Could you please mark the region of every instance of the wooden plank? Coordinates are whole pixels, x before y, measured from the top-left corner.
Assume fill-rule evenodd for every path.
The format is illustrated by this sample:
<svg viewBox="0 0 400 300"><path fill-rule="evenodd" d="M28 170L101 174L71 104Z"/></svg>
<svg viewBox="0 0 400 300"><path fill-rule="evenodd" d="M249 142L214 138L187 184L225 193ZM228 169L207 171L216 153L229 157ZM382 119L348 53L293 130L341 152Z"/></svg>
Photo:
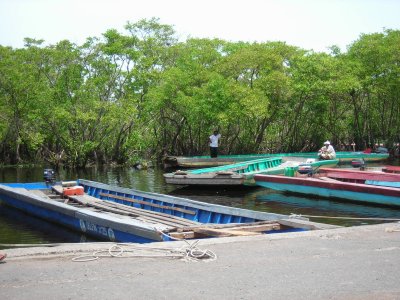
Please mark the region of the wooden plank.
<svg viewBox="0 0 400 300"><path fill-rule="evenodd" d="M53 187L52 185L52 190L56 193L62 195L63 193L63 187L58 185L54 185Z"/></svg>
<svg viewBox="0 0 400 300"><path fill-rule="evenodd" d="M70 187L75 186L77 185L77 181L63 181L62 183L61 181L61 186L64 187Z"/></svg>
<svg viewBox="0 0 400 300"><path fill-rule="evenodd" d="M74 199L74 201L75 201L86 206L89 206L107 211L119 214L124 215L135 217L138 217L138 215L127 211L116 208L107 207L106 205L102 205L101 203L87 201L83 201L78 199Z"/></svg>
<svg viewBox="0 0 400 300"><path fill-rule="evenodd" d="M262 234L258 232L245 231L235 230L220 229L204 228L198 227L193 230L194 233L199 233L211 236L221 237L238 236L250 236Z"/></svg>
<svg viewBox="0 0 400 300"><path fill-rule="evenodd" d="M325 174L326 177L342 179L355 180L369 180L388 181L392 181L396 182L400 181L400 174L387 173L381 172L363 171L351 169L351 170L347 169L333 168L322 168L319 170L321 174Z"/></svg>
<svg viewBox="0 0 400 300"><path fill-rule="evenodd" d="M70 196L71 199L85 205L88 205L106 210L109 207L111 212L114 209L118 209L113 212L123 214L127 214L132 217L153 223L157 223L162 224L173 227L179 227L197 224L199 223L181 218L162 213L157 212L149 211L142 209L136 208L122 204L109 201L102 200L88 195L82 196Z"/></svg>
<svg viewBox="0 0 400 300"><path fill-rule="evenodd" d="M250 226L243 226L231 228L231 230L237 231L235 230L243 231L262 232L268 231L279 230L281 229L281 225L277 223L273 224L256 225Z"/></svg>
<svg viewBox="0 0 400 300"><path fill-rule="evenodd" d="M280 224L276 221L270 221L263 221L247 223L237 223L217 224L213 223L209 224L203 224L199 226L195 226L178 228L177 230L178 232L191 231L195 228L199 227L203 228L205 227L215 229L226 229L237 228L254 227L266 225L278 226L279 228Z"/></svg>
<svg viewBox="0 0 400 300"><path fill-rule="evenodd" d="M196 212L194 211L180 208L156 204L141 200L139 200L122 196L111 194L101 193L98 195L105 197L107 197L121 200L133 203L137 203L139 204L146 205L159 208L164 209L172 210L182 212L187 214L196 215Z"/></svg>
<svg viewBox="0 0 400 300"><path fill-rule="evenodd" d="M115 207L111 207L107 205L106 201L89 201L86 199L80 199L77 197L71 197L71 199L81 204L99 209L103 211L115 213L116 214L129 216L134 218L141 219L144 221L150 221L153 223L163 223L158 219L140 216L140 214L135 213L128 210L125 207L121 208ZM172 226L176 226L175 222L170 224L164 224L167 225Z"/></svg>
<svg viewBox="0 0 400 300"><path fill-rule="evenodd" d="M50 199L48 195L46 195L43 191L39 190L30 190L29 192L36 195L46 199Z"/></svg>
<svg viewBox="0 0 400 300"><path fill-rule="evenodd" d="M198 236L192 231L190 232L169 232L168 235L169 236L173 237L171 238L182 239L191 239L198 238Z"/></svg>
<svg viewBox="0 0 400 300"><path fill-rule="evenodd" d="M124 206L123 211L131 212L136 215L135 219L141 220L144 222L148 222L158 224L163 224L169 226L173 228L183 226L183 225L178 222L174 219L170 218L170 216L165 217L157 215L158 214L149 214L146 210L144 214L143 211L137 211L138 209L134 210L130 210L126 205L120 204L120 205ZM107 204L111 204L110 202L106 204L105 203L106 208L108 206ZM108 201L104 201L102 202L106 202Z"/></svg>
<svg viewBox="0 0 400 300"><path fill-rule="evenodd" d="M282 226L279 223L271 221L266 221L264 222L245 223L225 224L213 224L211 225L205 224L201 226L177 228L175 232L168 232L168 235L172 236L172 237L181 239L186 238L199 238L207 236L228 236L255 235L263 232L275 230L280 230Z"/></svg>
<svg viewBox="0 0 400 300"><path fill-rule="evenodd" d="M107 204L107 205L114 206L123 207L126 209L133 211L142 216L149 216L167 221L174 221L174 225L179 225L179 227L184 226L191 226L199 224L199 223L194 221L175 216L163 213L157 212L156 212L135 207L110 201L102 200L97 200L103 202Z"/></svg>
<svg viewBox="0 0 400 300"><path fill-rule="evenodd" d="M136 213L125 209L125 205L121 205L124 206L119 208L117 207L111 207L107 205L106 201L84 201L78 199L77 200L75 196L73 200L83 205L98 209L102 212L106 212L113 213L119 215L123 215L128 216L146 223L161 224L175 228L179 224L170 220L161 220L160 218L147 216L142 216Z"/></svg>
<svg viewBox="0 0 400 300"><path fill-rule="evenodd" d="M90 201L97 201L100 203L108 205L121 206L127 210L133 211L134 214L140 215L143 221L148 221L154 223L158 223L174 227L180 227L185 226L196 225L200 223L193 221L163 213L146 210L114 202L102 200L88 195L83 196L77 196L81 198L77 198L76 196L70 196L69 198L75 201L78 199L83 199L80 197L90 197ZM52 190L59 194L62 194L62 186L52 186ZM192 211L188 212L196 213ZM110 195L113 196L118 196L116 195ZM126 198L132 200L134 199Z"/></svg>
<svg viewBox="0 0 400 300"><path fill-rule="evenodd" d="M317 177L321 180L331 182L341 182L341 181L331 178L322 176L321 177Z"/></svg>
<svg viewBox="0 0 400 300"><path fill-rule="evenodd" d="M282 225L274 223L276 224L271 224L248 226L244 226L234 227L227 229L218 229L207 227L208 226L202 227L197 227L190 231L184 231L168 232L168 236L169 235L175 238L184 239L188 239L199 238L207 236L238 236L255 235L265 231L280 230Z"/></svg>

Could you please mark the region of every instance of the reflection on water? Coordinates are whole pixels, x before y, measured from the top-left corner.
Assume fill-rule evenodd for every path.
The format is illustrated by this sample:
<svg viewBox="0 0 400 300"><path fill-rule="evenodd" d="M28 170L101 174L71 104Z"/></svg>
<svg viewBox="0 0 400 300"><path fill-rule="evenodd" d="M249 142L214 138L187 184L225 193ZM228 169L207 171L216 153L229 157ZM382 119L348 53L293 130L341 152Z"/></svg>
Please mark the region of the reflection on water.
<svg viewBox="0 0 400 300"><path fill-rule="evenodd" d="M287 194L274 191L265 191L257 196L257 200L265 202L269 206L274 205L284 207L285 212L300 215L322 216L318 217L312 218L313 221L327 223L344 226L351 226L377 223L381 223L384 221L362 220L357 220L355 219L371 218L400 219L400 210L381 206L366 205L358 203L350 203L346 201L318 198L307 198L291 194ZM341 219L335 219L338 217L344 217ZM348 219L343 218L348 217Z"/></svg>
<svg viewBox="0 0 400 300"><path fill-rule="evenodd" d="M380 223L384 221L364 220L356 220L350 218L372 218L395 219L400 219L400 209L356 203L350 203L345 200L341 201L336 199L310 198L280 192L262 188L249 188L245 190L234 189L222 190L206 190L186 188L175 190L170 194L177 196L184 197L200 201L260 211L289 215L294 214L298 215L319 216L311 219L313 221L343 226L351 226ZM349 217L349 219L334 219L337 217ZM330 217L336 217L331 219Z"/></svg>
<svg viewBox="0 0 400 300"><path fill-rule="evenodd" d="M165 193L174 190L175 186L165 184L163 177L163 170L156 168L151 168L147 170L138 170L134 168L112 167L93 167L85 169L75 170L64 169L56 171L56 181L66 181L78 179L78 178L96 181L118 186L134 188L140 190L161 193ZM10 183L11 182L38 182L43 181L43 171L44 167L36 167L34 168L0 168L0 182Z"/></svg>
<svg viewBox="0 0 400 300"><path fill-rule="evenodd" d="M56 176L59 181L81 178L139 190L173 195L199 201L248 209L289 215L294 214L335 217L340 216L370 218L400 218L400 210L398 209L342 202L318 198L309 198L286 194L262 188L253 187L239 188L198 188L180 187L166 184L163 178L164 170L156 168L145 170L138 170L131 168L94 167L83 170L59 170ZM0 244L30 243L75 242L86 241L86 237L53 224L26 215L4 205L0 205ZM43 167L33 168L6 168L0 169L0 182L35 182L42 181ZM314 221L345 226L351 226L365 224L373 224L378 221L364 220L349 220L322 218L310 218Z"/></svg>
<svg viewBox="0 0 400 300"><path fill-rule="evenodd" d="M95 241L94 239L62 227L61 227L31 216L20 211L0 203L0 243L7 244L35 244L58 243L69 243Z"/></svg>

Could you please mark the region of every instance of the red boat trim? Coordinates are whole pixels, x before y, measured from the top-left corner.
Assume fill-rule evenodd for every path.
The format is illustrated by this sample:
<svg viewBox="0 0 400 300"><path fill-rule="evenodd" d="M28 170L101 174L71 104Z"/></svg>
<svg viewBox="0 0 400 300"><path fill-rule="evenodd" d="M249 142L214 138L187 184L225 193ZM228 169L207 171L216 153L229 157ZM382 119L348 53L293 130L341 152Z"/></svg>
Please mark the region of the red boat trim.
<svg viewBox="0 0 400 300"><path fill-rule="evenodd" d="M391 173L400 174L400 167L398 166L387 166L383 168L382 171L387 173Z"/></svg>
<svg viewBox="0 0 400 300"><path fill-rule="evenodd" d="M333 168L320 168L319 173L323 176L340 179L347 179L357 181L374 180L379 181L400 182L400 174L395 174L380 172L376 172L356 170L335 169Z"/></svg>
<svg viewBox="0 0 400 300"><path fill-rule="evenodd" d="M344 182L335 182L325 181L318 179L312 178L292 177L269 175L255 175L254 180L262 182L269 182L283 184L288 184L306 186L314 187L323 188L334 190L342 190L361 193L378 194L387 196L400 197L400 189L391 187L377 186L361 184Z"/></svg>

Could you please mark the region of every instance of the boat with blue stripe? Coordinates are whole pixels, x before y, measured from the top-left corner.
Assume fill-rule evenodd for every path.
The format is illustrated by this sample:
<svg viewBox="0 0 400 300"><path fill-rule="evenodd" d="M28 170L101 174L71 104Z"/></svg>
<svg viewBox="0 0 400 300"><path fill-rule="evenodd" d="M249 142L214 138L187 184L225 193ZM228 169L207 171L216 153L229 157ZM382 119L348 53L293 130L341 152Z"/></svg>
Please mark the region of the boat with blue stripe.
<svg viewBox="0 0 400 300"><path fill-rule="evenodd" d="M212 204L167 195L145 192L81 179L77 181L54 184L46 183L0 184L0 200L13 207L32 215L86 234L99 239L121 242L134 242L145 243L155 241L166 241L178 239L186 239L229 236L251 235L330 228L333 226L308 221L292 219L288 216L279 214L261 212Z"/></svg>
<svg viewBox="0 0 400 300"><path fill-rule="evenodd" d="M330 198L335 198L354 202L367 203L377 205L384 205L400 207L400 174L393 174L381 172L376 172L356 170L350 170L330 168L321 168L317 174L313 174L313 177L308 176L298 177L290 177L270 175L256 175L254 179L257 185L271 189L286 192Z"/></svg>
<svg viewBox="0 0 400 300"><path fill-rule="evenodd" d="M225 155L220 155L216 158L212 158L209 156L166 156L163 161L165 167L182 168L202 168L219 166L260 159L267 158L274 158L278 157L285 158L289 158L318 159L318 152L296 152L294 153L275 153L253 154ZM340 164L350 164L352 161L357 159L362 160L366 163L372 163L381 162L386 160L390 157L388 153L368 153L360 152L338 151L336 154L336 159L338 159Z"/></svg>
<svg viewBox="0 0 400 300"><path fill-rule="evenodd" d="M266 158L253 160L220 166L206 168L187 170L180 170L163 175L167 184L184 185L221 186L255 186L254 176L257 174L285 174L289 175L299 170L300 167L308 167L307 172L312 172L321 167L333 167L337 165L340 160L323 160L309 159L290 157L276 157L272 158Z"/></svg>

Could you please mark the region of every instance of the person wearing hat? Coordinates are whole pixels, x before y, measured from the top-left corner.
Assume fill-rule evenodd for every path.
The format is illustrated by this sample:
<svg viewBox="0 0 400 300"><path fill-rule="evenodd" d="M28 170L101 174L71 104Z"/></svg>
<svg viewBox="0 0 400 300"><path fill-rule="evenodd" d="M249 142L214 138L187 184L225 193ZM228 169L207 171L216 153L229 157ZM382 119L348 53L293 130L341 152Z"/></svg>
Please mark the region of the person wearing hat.
<svg viewBox="0 0 400 300"><path fill-rule="evenodd" d="M329 160L337 158L336 157L336 153L333 147L328 140L325 143L324 141L324 146L320 149L318 153L319 159L325 160Z"/></svg>

